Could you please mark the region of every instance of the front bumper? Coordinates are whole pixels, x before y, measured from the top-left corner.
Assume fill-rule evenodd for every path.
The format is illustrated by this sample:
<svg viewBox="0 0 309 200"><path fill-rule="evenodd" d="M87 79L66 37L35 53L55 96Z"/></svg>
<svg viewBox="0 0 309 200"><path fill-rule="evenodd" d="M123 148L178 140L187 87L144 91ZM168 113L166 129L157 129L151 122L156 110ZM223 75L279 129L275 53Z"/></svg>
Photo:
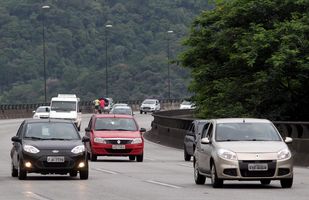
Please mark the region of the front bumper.
<svg viewBox="0 0 309 200"><path fill-rule="evenodd" d="M293 162L292 158L285 160L242 160L234 161L226 160L219 157L216 163L216 169L218 178L228 180L258 180L265 179L278 180L286 178L293 178ZM253 164L258 164L267 165L267 170L250 170L248 166Z"/></svg>
<svg viewBox="0 0 309 200"><path fill-rule="evenodd" d="M85 152L78 154L69 153L67 154L59 154L55 155L47 154L43 155L45 154L41 153L35 154L24 153L23 156L22 160L23 164L23 169L24 169L29 173L53 174L64 174L68 173L72 171L80 171L85 169L88 167L86 154ZM64 162L48 162L47 159L48 156L51 156L64 157ZM26 167L25 164L30 162L31 163L31 167ZM84 167L80 167L80 163L84 163Z"/></svg>
<svg viewBox="0 0 309 200"><path fill-rule="evenodd" d="M139 155L143 154L144 146L144 144L143 143L135 144L125 144L123 149L115 149L115 145L114 147L113 144L105 144L93 143L92 148L91 150L93 154L95 154L99 156L122 156Z"/></svg>

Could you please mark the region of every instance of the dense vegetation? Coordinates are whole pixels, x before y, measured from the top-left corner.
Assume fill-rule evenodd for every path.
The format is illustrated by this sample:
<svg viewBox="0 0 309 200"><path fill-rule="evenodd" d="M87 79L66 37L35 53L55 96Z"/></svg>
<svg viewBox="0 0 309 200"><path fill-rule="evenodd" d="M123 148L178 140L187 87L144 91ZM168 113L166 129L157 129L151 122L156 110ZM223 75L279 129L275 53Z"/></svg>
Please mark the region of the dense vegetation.
<svg viewBox="0 0 309 200"><path fill-rule="evenodd" d="M159 98L168 98L167 51L168 40L170 45L170 59L174 60L179 52L183 50L181 43L182 38L188 33L190 24L201 11L209 8L208 1L204 0L66 0L0 0L0 104L13 103L35 103L44 102L44 80L42 27L44 14L45 30L46 57L47 99L59 93L75 93L83 100L90 100L96 97L105 95L105 70L106 64L105 49L106 39L108 39L108 57L107 61L108 71L108 85L109 95L117 100L124 99L141 99L152 96ZM188 95L187 86L191 77L187 70L172 63L170 66L171 92L171 98L182 98ZM106 29L105 24L113 24L112 28ZM42 9L42 5L50 5L49 9ZM174 30L173 34L167 34L167 30Z"/></svg>
<svg viewBox="0 0 309 200"><path fill-rule="evenodd" d="M196 18L192 26L191 33L185 43L188 48L182 55L182 64L186 66L192 70L193 81L190 86L191 91L195 94L194 99L199 107L199 116L204 117L264 117L275 120L309 120L309 4L308 0L231 0L222 1L213 10L205 12Z"/></svg>

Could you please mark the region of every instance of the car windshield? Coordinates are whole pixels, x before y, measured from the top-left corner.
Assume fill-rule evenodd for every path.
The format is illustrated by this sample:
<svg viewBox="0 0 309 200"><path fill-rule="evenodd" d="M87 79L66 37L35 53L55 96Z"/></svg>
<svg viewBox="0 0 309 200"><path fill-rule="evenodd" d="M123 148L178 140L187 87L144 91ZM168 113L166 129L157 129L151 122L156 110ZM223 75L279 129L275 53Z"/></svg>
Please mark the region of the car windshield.
<svg viewBox="0 0 309 200"><path fill-rule="evenodd" d="M272 124L268 123L223 123L221 124L217 124L215 137L216 141L281 141L281 139L279 135Z"/></svg>
<svg viewBox="0 0 309 200"><path fill-rule="evenodd" d="M75 111L76 109L76 102L74 101L52 101L51 110L58 111Z"/></svg>
<svg viewBox="0 0 309 200"><path fill-rule="evenodd" d="M132 115L132 110L129 108L118 107L114 109L110 112L113 114L123 114Z"/></svg>
<svg viewBox="0 0 309 200"><path fill-rule="evenodd" d="M187 101L185 101L181 103L183 104L181 105L191 105L191 102Z"/></svg>
<svg viewBox="0 0 309 200"><path fill-rule="evenodd" d="M154 100L146 100L142 103L145 104L155 104L157 102Z"/></svg>
<svg viewBox="0 0 309 200"><path fill-rule="evenodd" d="M44 122L40 123L31 123L27 124L26 129L24 136L25 139L32 139L51 140L79 140L80 138L79 134L76 130L73 124L67 123L57 123L47 122Z"/></svg>
<svg viewBox="0 0 309 200"><path fill-rule="evenodd" d="M97 118L95 122L95 130L108 130L112 131L116 130L133 131L137 131L137 126L133 118Z"/></svg>
<svg viewBox="0 0 309 200"><path fill-rule="evenodd" d="M36 112L39 113L45 112L49 112L49 108L45 107L41 107L37 108Z"/></svg>

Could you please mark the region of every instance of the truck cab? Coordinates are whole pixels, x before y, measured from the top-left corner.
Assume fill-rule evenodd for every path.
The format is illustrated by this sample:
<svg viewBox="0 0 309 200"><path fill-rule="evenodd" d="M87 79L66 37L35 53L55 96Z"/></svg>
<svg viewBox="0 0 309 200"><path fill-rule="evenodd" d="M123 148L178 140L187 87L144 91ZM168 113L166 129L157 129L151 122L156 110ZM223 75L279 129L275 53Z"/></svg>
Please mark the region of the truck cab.
<svg viewBox="0 0 309 200"><path fill-rule="evenodd" d="M50 105L50 116L48 117L55 119L63 119L72 120L76 126L79 131L80 131L81 125L81 113L80 104L79 106L80 99L74 94L58 94L58 96L56 97L52 97Z"/></svg>

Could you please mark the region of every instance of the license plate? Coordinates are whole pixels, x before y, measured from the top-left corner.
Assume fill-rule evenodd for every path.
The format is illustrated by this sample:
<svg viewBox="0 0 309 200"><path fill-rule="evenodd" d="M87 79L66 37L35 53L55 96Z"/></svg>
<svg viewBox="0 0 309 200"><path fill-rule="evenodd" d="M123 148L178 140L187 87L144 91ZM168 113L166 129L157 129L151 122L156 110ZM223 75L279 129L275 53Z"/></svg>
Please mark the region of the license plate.
<svg viewBox="0 0 309 200"><path fill-rule="evenodd" d="M65 162L65 158L62 156L48 156L47 158L47 162L54 163L61 163Z"/></svg>
<svg viewBox="0 0 309 200"><path fill-rule="evenodd" d="M125 149L125 145L112 145L112 149Z"/></svg>
<svg viewBox="0 0 309 200"><path fill-rule="evenodd" d="M267 171L268 169L268 165L265 163L256 163L252 164L248 164L248 170L251 171Z"/></svg>

